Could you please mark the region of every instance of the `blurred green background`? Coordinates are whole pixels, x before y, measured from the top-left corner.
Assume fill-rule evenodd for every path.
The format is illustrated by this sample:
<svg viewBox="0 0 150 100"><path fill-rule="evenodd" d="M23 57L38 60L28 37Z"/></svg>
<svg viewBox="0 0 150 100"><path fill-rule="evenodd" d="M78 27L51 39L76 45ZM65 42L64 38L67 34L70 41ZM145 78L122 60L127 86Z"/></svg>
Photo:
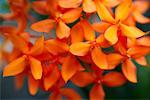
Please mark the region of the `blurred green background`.
<svg viewBox="0 0 150 100"><path fill-rule="evenodd" d="M129 82L123 86L115 88L109 88L104 86L104 88L106 95L106 100L114 99L116 100L129 99L146 100L150 100L150 65L149 67L145 67L141 66L136 63L137 67L137 71L138 83L136 84L129 83ZM2 77L2 70L0 70L1 77L0 88L1 92L0 90L1 99L5 100L12 99L26 99L24 100L29 99L27 100L34 99L40 99L45 100L48 98L49 94L42 91L41 90L34 96L29 95L27 87L27 80L25 80L23 88L20 90L16 90L14 86L14 82L13 77L9 77L5 78ZM86 99L88 98L88 94L90 86L87 88L79 88L74 85L70 82L66 85L69 87L71 87L78 91L83 98ZM9 5L8 5L6 0L0 0L0 13L5 13L9 12ZM149 31L150 31L150 24L146 24L142 25L141 24L137 24L137 27L141 29L146 32ZM33 11L30 12L30 13L40 20L45 18L48 16L43 16L39 15ZM146 11L148 12L145 15L145 16L150 17L150 11ZM150 64L150 54L147 58L147 59ZM1 25L5 24L1 21L0 20L0 25ZM0 37L0 42L2 42L2 37Z"/></svg>

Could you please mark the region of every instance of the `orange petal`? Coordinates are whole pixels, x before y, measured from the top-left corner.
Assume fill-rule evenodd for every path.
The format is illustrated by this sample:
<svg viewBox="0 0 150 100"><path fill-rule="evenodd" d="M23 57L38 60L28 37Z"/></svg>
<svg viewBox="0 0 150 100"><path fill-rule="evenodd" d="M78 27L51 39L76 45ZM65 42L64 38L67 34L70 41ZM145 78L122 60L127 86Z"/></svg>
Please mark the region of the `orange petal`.
<svg viewBox="0 0 150 100"><path fill-rule="evenodd" d="M27 56L23 56L13 61L5 67L4 68L3 72L3 76L14 76L24 71L24 70L26 66L26 61L25 63L26 57Z"/></svg>
<svg viewBox="0 0 150 100"><path fill-rule="evenodd" d="M59 90L61 95L62 95L67 98L71 100L81 100L81 97L77 92L70 88L63 88Z"/></svg>
<svg viewBox="0 0 150 100"><path fill-rule="evenodd" d="M31 29L32 29L38 32L46 32L47 33L51 31L54 27L55 21L50 19L46 19L35 23L31 25Z"/></svg>
<svg viewBox="0 0 150 100"><path fill-rule="evenodd" d="M134 46L130 48L129 48L127 52L128 54L129 55L133 58L140 58L140 57L148 55L150 52L150 48L149 47L141 46Z"/></svg>
<svg viewBox="0 0 150 100"><path fill-rule="evenodd" d="M92 50L91 54L93 62L101 69L108 69L107 57L106 54L103 53L102 50L96 47Z"/></svg>
<svg viewBox="0 0 150 100"><path fill-rule="evenodd" d="M71 39L71 43L80 42L82 42L84 38L83 34L84 36L84 33L80 23L78 23L74 25L71 29L71 35L70 33Z"/></svg>
<svg viewBox="0 0 150 100"><path fill-rule="evenodd" d="M136 9L142 13L145 13L149 8L149 1L145 0L137 0L133 2Z"/></svg>
<svg viewBox="0 0 150 100"><path fill-rule="evenodd" d="M109 42L105 39L104 34L101 34L97 37L96 42L97 43L102 47L106 48L111 46Z"/></svg>
<svg viewBox="0 0 150 100"><path fill-rule="evenodd" d="M103 76L102 81L103 84L109 87L116 87L121 86L127 82L125 77L119 72L117 72L113 71L115 72L110 72Z"/></svg>
<svg viewBox="0 0 150 100"><path fill-rule="evenodd" d="M38 39L37 39L33 47L30 49L29 54L34 55L38 55L42 53L44 48L44 36L42 36Z"/></svg>
<svg viewBox="0 0 150 100"><path fill-rule="evenodd" d="M27 18L23 15L25 14L21 15L20 15L17 20L17 25L18 23L17 28L17 32L16 33L18 34L25 31L27 24Z"/></svg>
<svg viewBox="0 0 150 100"><path fill-rule="evenodd" d="M15 83L16 89L21 89L23 87L24 81L24 74L20 74L16 76L15 77Z"/></svg>
<svg viewBox="0 0 150 100"><path fill-rule="evenodd" d="M93 82L94 82L94 78L95 79L93 75L91 74L93 73L87 72L77 72L71 79L72 82L76 85L80 87L84 87L87 86ZM82 81L81 82L81 80L82 80Z"/></svg>
<svg viewBox="0 0 150 100"><path fill-rule="evenodd" d="M83 0L59 0L58 4L59 2L59 6L63 7L64 8L75 8L79 7L82 1Z"/></svg>
<svg viewBox="0 0 150 100"><path fill-rule="evenodd" d="M52 92L49 97L49 100L62 100L61 97L61 95L56 92Z"/></svg>
<svg viewBox="0 0 150 100"><path fill-rule="evenodd" d="M110 26L105 32L104 35L107 40L112 44L113 44L117 43L118 39L117 33L118 27L115 25Z"/></svg>
<svg viewBox="0 0 150 100"><path fill-rule="evenodd" d="M121 3L123 1L121 0L102 0L102 3L108 7L114 7Z"/></svg>
<svg viewBox="0 0 150 100"><path fill-rule="evenodd" d="M58 8L58 0L48 0L46 1L47 3L48 10L51 16L53 17L57 17L57 14L60 14L57 8Z"/></svg>
<svg viewBox="0 0 150 100"><path fill-rule="evenodd" d="M56 34L59 39L61 39L69 37L70 33L70 29L64 22L60 20L58 23L58 25L56 29Z"/></svg>
<svg viewBox="0 0 150 100"><path fill-rule="evenodd" d="M121 21L125 20L129 15L132 5L132 0L127 0L123 1L116 9L115 14L115 18L118 22L120 20Z"/></svg>
<svg viewBox="0 0 150 100"><path fill-rule="evenodd" d="M60 76L59 70L57 66L52 66L54 67L52 72L50 73L48 74L50 75L45 76L44 79L44 84L45 90L48 90L50 88L56 83Z"/></svg>
<svg viewBox="0 0 150 100"><path fill-rule="evenodd" d="M150 37L148 36L144 37L142 37L137 39L136 41L138 45L147 46L149 46L150 48Z"/></svg>
<svg viewBox="0 0 150 100"><path fill-rule="evenodd" d="M136 62L141 65L146 66L147 66L147 61L145 57L142 57L135 59Z"/></svg>
<svg viewBox="0 0 150 100"><path fill-rule="evenodd" d="M143 24L148 23L150 23L150 18L148 18L142 15L143 14L138 11L134 11L133 14L134 17L136 21Z"/></svg>
<svg viewBox="0 0 150 100"><path fill-rule="evenodd" d="M48 14L48 10L47 6L46 1L34 1L33 3L32 1L32 6L33 10L34 10L40 14L44 14L42 15ZM46 8L47 8L47 9L46 10Z"/></svg>
<svg viewBox="0 0 150 100"><path fill-rule="evenodd" d="M36 80L32 77L34 76L29 75L28 80L28 86L29 92L31 95L35 95L37 93L39 85L39 81Z"/></svg>
<svg viewBox="0 0 150 100"><path fill-rule="evenodd" d="M3 33L16 33L16 27L12 26L0 26L0 31L1 29L0 34Z"/></svg>
<svg viewBox="0 0 150 100"><path fill-rule="evenodd" d="M41 79L42 75L42 69L41 62L38 60L30 56L29 59L30 63L29 61L30 65L31 71L34 78L34 79L38 80L36 79Z"/></svg>
<svg viewBox="0 0 150 100"><path fill-rule="evenodd" d="M90 91L90 95L89 93L90 96L90 100L104 100L105 94L104 89L103 91L102 85L99 84L95 84Z"/></svg>
<svg viewBox="0 0 150 100"><path fill-rule="evenodd" d="M95 33L93 28L87 20L82 20L81 23L84 33L84 35L85 39L91 41L95 40Z"/></svg>
<svg viewBox="0 0 150 100"><path fill-rule="evenodd" d="M139 29L135 27L129 26L127 26L123 24L119 25L121 26L121 30L124 35L131 38L137 38L143 36L145 34L147 33L145 33Z"/></svg>
<svg viewBox="0 0 150 100"><path fill-rule="evenodd" d="M82 61L86 63L92 63L93 62L91 56L90 52L84 56L79 56L78 58Z"/></svg>
<svg viewBox="0 0 150 100"><path fill-rule="evenodd" d="M64 42L58 39L52 39L45 41L45 46L48 51L49 52L55 55L58 55L60 53L64 53L68 51L69 50L69 46Z"/></svg>
<svg viewBox="0 0 150 100"><path fill-rule="evenodd" d="M83 10L87 13L91 13L96 11L96 8L94 3L93 0L84 0L82 6L83 6Z"/></svg>
<svg viewBox="0 0 150 100"><path fill-rule="evenodd" d="M66 83L75 73L76 73L79 67L77 66L80 66L79 62L75 60L77 59L72 55L68 55L68 57L67 57L62 65L62 72L61 70L62 77Z"/></svg>
<svg viewBox="0 0 150 100"><path fill-rule="evenodd" d="M114 23L115 21L115 20L112 16L108 9L102 4L103 3L99 1L101 0L94 0L95 2L96 8L98 15L102 21L105 21L110 23Z"/></svg>
<svg viewBox="0 0 150 100"><path fill-rule="evenodd" d="M137 39L133 39L129 38L127 40L127 47L130 48L136 45L137 45L136 42Z"/></svg>
<svg viewBox="0 0 150 100"><path fill-rule="evenodd" d="M127 59L122 65L122 71L125 76L130 82L137 83L136 69L136 67L130 59Z"/></svg>
<svg viewBox="0 0 150 100"><path fill-rule="evenodd" d="M76 9L72 9L68 11L61 16L61 19L66 23L72 23L78 19L81 15L82 11L82 8L74 8Z"/></svg>
<svg viewBox="0 0 150 100"><path fill-rule="evenodd" d="M118 65L119 65L124 58L124 57L119 54L115 53L111 53L107 55L108 64L109 66L108 67L109 69L113 69Z"/></svg>
<svg viewBox="0 0 150 100"><path fill-rule="evenodd" d="M70 47L70 52L75 55L82 56L86 55L89 51L91 45L87 43L81 42L76 42L78 43L73 43Z"/></svg>
<svg viewBox="0 0 150 100"><path fill-rule="evenodd" d="M30 34L28 32L24 32L18 35L21 37L26 41L30 41Z"/></svg>
<svg viewBox="0 0 150 100"><path fill-rule="evenodd" d="M126 25L131 26L136 26L136 21L132 15L128 15L130 16L125 20L122 22Z"/></svg>
<svg viewBox="0 0 150 100"><path fill-rule="evenodd" d="M13 44L16 48L24 53L27 53L29 49L28 44L27 40L26 42L25 39L20 36L18 36L13 34L9 36L11 37L10 38L13 43Z"/></svg>
<svg viewBox="0 0 150 100"><path fill-rule="evenodd" d="M92 25L92 26L94 30L100 33L102 33L106 31L106 28L107 30L110 25L109 23L103 22L97 22Z"/></svg>

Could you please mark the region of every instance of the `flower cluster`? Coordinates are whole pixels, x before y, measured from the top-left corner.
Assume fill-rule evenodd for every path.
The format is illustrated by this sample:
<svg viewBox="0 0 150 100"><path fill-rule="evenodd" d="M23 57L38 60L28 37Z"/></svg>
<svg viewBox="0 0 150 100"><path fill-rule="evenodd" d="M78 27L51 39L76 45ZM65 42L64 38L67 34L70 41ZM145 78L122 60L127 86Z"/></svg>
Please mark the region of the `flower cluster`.
<svg viewBox="0 0 150 100"><path fill-rule="evenodd" d="M136 22L143 24L150 23L150 19L142 15L149 8L148 1L138 0L133 1L131 0L38 0L31 2L27 0L8 0L11 12L7 14L0 15L0 18L4 21L12 20L17 22L17 26L7 25L0 26L0 33L4 38L5 40L9 40L13 45L13 49L11 53L1 49L2 58L6 60L9 64L3 69L3 77L11 76L15 76L16 87L21 89L25 76L28 80L28 87L30 95L35 95L40 87L44 91L48 91L51 93L49 97L50 100L58 100L62 98L62 96L69 99L78 100L82 99L79 93L77 93L74 89L66 87L66 84L71 81L74 84L79 87L85 87L92 84L89 94L90 100L103 100L105 96L105 93L103 89L103 85L110 87L115 87L123 85L128 81L135 83L137 83L137 78L136 74L137 72L135 64L132 62L134 61L143 66L148 66L145 56L150 53L150 38L147 32L142 31L136 27ZM38 22L29 12L31 9L41 15L46 15L49 17ZM43 34L40 37L37 35L27 31L28 22L31 22L30 29ZM31 42L31 38L36 38L36 42ZM115 69L121 66L121 72ZM46 34L51 34L50 36Z"/></svg>

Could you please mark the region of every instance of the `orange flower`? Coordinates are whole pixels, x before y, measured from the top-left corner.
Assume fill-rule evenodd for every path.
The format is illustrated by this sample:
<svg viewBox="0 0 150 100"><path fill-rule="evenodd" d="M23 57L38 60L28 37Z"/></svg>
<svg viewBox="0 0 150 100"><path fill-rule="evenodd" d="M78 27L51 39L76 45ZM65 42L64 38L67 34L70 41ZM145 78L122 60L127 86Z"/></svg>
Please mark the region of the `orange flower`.
<svg viewBox="0 0 150 100"><path fill-rule="evenodd" d="M104 91L102 87L102 85L105 85L109 87L115 87L120 86L126 83L126 79L121 73L117 72L113 71L115 72L111 72L104 75L103 74L102 76L103 72L101 69L97 69L95 66L91 66L93 71L95 72L80 72L76 73L74 77L72 77L71 81L76 85L80 87L85 87L94 82L94 84L91 90L90 91L89 96L91 100L96 100L94 99L100 98L102 100L104 99L105 95ZM79 80L81 79L82 81Z"/></svg>
<svg viewBox="0 0 150 100"><path fill-rule="evenodd" d="M133 58L137 63L138 63L142 65L147 66L147 62L144 56L148 55L150 52L150 48L148 44L146 44L150 42L150 38L148 37L142 37L136 40L128 40L128 48L123 47L124 50L126 50L126 52L122 53L122 51L118 51L121 52L124 57L125 55L125 61L122 62L122 69L123 73L128 80L134 83L138 82L137 81L136 72L136 67L132 61ZM116 48L116 50L121 49L117 47L119 46L119 44Z"/></svg>
<svg viewBox="0 0 150 100"><path fill-rule="evenodd" d="M54 92L50 95L49 100L60 100L61 98L61 96L63 96L67 98L67 99L76 100L81 100L81 99L80 95L73 90L74 89L68 88L61 88L63 89L59 89L58 92Z"/></svg>
<svg viewBox="0 0 150 100"><path fill-rule="evenodd" d="M14 44L14 46L24 53L22 56L13 61L4 68L3 76L13 76L17 75L21 73L25 70L25 67L29 64L31 69L32 75L33 75L35 79L41 79L42 75L42 69L41 62L35 58L33 57L32 56L40 54L42 52L44 44L44 37L42 37L38 39L37 40L35 43L35 44L29 51L28 43L23 39L20 37L15 35L11 35L11 39L13 37L12 41Z"/></svg>
<svg viewBox="0 0 150 100"><path fill-rule="evenodd" d="M135 27L136 23L137 22L142 24L149 23L150 23L150 19L142 15L144 13L148 10L149 6L149 2L147 1L137 0L133 2L132 8L132 12L130 16L129 17L125 22L126 23L129 25L134 25Z"/></svg>
<svg viewBox="0 0 150 100"><path fill-rule="evenodd" d="M109 11L99 0L95 0L95 4L97 9L97 12L101 20L110 24L111 24L105 32L104 35L107 40L112 44L113 44L117 43L118 39L118 34L117 36L118 31L122 31L120 32L127 37L132 38L137 38L143 36L145 33L138 29L138 28L130 26L125 25L123 22L129 15L132 5L132 1L130 0L126 0L123 2L116 8L115 13L115 17L113 17ZM125 10L122 10L123 9Z"/></svg>
<svg viewBox="0 0 150 100"><path fill-rule="evenodd" d="M76 8L80 6L81 4L84 12L85 11L87 13L92 13L96 11L96 8L93 0L59 0L58 4L59 2L59 6L61 6L63 8ZM109 7L114 7L119 4L122 0L101 0L103 4Z"/></svg>
<svg viewBox="0 0 150 100"><path fill-rule="evenodd" d="M73 43L70 47L70 50L69 51L74 55L80 56L84 56L90 52L91 52L91 56L93 61L99 68L104 69L112 69L116 67L119 63L120 62L121 62L123 57L120 55L116 53L115 55L115 53L111 55L112 54L108 55L104 53L103 52L99 47L102 46L107 43L104 38L103 34L101 34L96 40L95 37L95 33L93 29L89 23L85 20L82 21L84 22L80 22L83 26L84 35L86 40L89 40L86 42L77 42ZM110 56L115 59L110 59L110 57L108 56ZM114 61L114 63L111 63L111 61Z"/></svg>
<svg viewBox="0 0 150 100"><path fill-rule="evenodd" d="M52 1L48 1L47 3L49 6L48 5L48 9L50 9L50 13L54 17L50 19L46 19L33 24L31 26L32 29L38 32L44 32L48 33L49 32L56 26L56 34L59 39L68 38L70 34L70 26L69 28L66 24L72 23L78 19L81 15L82 11L82 8L77 8L71 9L67 11L64 13L59 12L57 8L58 7L51 8L49 4L49 2L53 2ZM53 1L54 3L56 2L56 6L57 6L57 2L56 1ZM57 11L55 12L51 11L52 10ZM40 2L39 6L41 4ZM37 3L36 5L38 5ZM72 16L73 15L75 16Z"/></svg>

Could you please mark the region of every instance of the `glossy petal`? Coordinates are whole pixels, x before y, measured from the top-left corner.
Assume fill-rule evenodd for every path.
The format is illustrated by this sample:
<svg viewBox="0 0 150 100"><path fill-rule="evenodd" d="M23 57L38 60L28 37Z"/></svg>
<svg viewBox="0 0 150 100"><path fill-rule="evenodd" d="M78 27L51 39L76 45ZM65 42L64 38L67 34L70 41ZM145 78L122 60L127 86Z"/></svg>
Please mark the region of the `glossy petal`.
<svg viewBox="0 0 150 100"><path fill-rule="evenodd" d="M119 65L124 58L122 55L115 53L111 53L107 55L108 67L108 69L113 69L117 67L117 65Z"/></svg>
<svg viewBox="0 0 150 100"><path fill-rule="evenodd" d="M14 76L24 71L24 70L26 66L26 62L25 59L26 61L26 56L23 56L13 61L5 67L4 66L3 72L3 76Z"/></svg>
<svg viewBox="0 0 150 100"><path fill-rule="evenodd" d="M82 1L83 0L59 0L59 6L60 6L64 8L75 8L79 7Z"/></svg>
<svg viewBox="0 0 150 100"><path fill-rule="evenodd" d="M38 80L36 79L41 79L42 75L42 69L41 62L38 60L30 56L29 59L30 63L29 61L30 65L31 71L34 78L34 79Z"/></svg>
<svg viewBox="0 0 150 100"><path fill-rule="evenodd" d="M102 81L103 84L109 87L117 87L121 86L127 82L125 77L119 72L117 72L113 71L115 72L110 72L103 76Z"/></svg>
<svg viewBox="0 0 150 100"><path fill-rule="evenodd" d="M58 25L56 29L56 34L59 39L61 39L69 37L70 33L70 29L64 22L60 20L58 23Z"/></svg>
<svg viewBox="0 0 150 100"><path fill-rule="evenodd" d="M97 22L93 24L92 25L93 29L98 32L101 33L105 32L106 30L106 28L107 30L110 25L109 23L103 22Z"/></svg>
<svg viewBox="0 0 150 100"><path fill-rule="evenodd" d="M75 73L76 73L79 67L77 67L81 65L79 63L73 55L68 55L68 58L67 56L63 64L62 65L62 72L61 70L62 77L66 83Z"/></svg>
<svg viewBox="0 0 150 100"><path fill-rule="evenodd" d="M50 73L48 73L50 74L45 77L44 78L44 84L45 90L48 90L50 88L56 83L60 76L59 70L57 66L54 66L53 71Z"/></svg>
<svg viewBox="0 0 150 100"><path fill-rule="evenodd" d="M77 92L70 88L63 88L61 89L60 90L60 94L69 99L74 100L81 100L81 97Z"/></svg>
<svg viewBox="0 0 150 100"><path fill-rule="evenodd" d="M28 80L28 86L29 92L31 95L35 95L37 93L39 84L39 81L36 80L32 77L34 76L29 75Z"/></svg>
<svg viewBox="0 0 150 100"><path fill-rule="evenodd" d="M35 23L31 25L31 29L32 29L38 32L44 32L48 33L49 32L54 28L55 22L55 21L50 19L46 19Z"/></svg>
<svg viewBox="0 0 150 100"><path fill-rule="evenodd" d="M35 43L31 49L30 48L29 54L34 55L38 55L42 53L44 48L44 36L42 36L36 40Z"/></svg>
<svg viewBox="0 0 150 100"><path fill-rule="evenodd" d="M102 0L102 3L107 6L110 7L114 7L122 2L124 0Z"/></svg>
<svg viewBox="0 0 150 100"><path fill-rule="evenodd" d="M89 97L90 95L90 100L104 100L105 94L103 88L101 84L95 84L90 91Z"/></svg>
<svg viewBox="0 0 150 100"><path fill-rule="evenodd" d="M48 51L49 52L55 55L58 55L60 53L64 53L68 51L69 50L69 46L64 42L58 39L52 39L45 41L45 46Z"/></svg>
<svg viewBox="0 0 150 100"><path fill-rule="evenodd" d="M111 46L109 42L105 39L104 34L101 34L97 37L96 42L96 43L100 45L101 47L106 48Z"/></svg>
<svg viewBox="0 0 150 100"><path fill-rule="evenodd" d="M132 5L132 0L125 0L116 8L115 15L115 19L118 20L122 21L126 19L129 15Z"/></svg>
<svg viewBox="0 0 150 100"><path fill-rule="evenodd" d="M118 28L116 25L114 25L110 26L105 32L104 35L107 40L112 44L115 44L118 40L117 32Z"/></svg>
<svg viewBox="0 0 150 100"><path fill-rule="evenodd" d="M145 57L142 57L135 59L136 62L141 65L146 66L148 65L147 61Z"/></svg>
<svg viewBox="0 0 150 100"><path fill-rule="evenodd" d="M96 11L95 2L94 4L93 0L84 0L83 3L82 7L83 5L83 10L88 13L91 13Z"/></svg>
<svg viewBox="0 0 150 100"><path fill-rule="evenodd" d="M72 23L78 19L81 15L82 11L82 8L74 8L76 9L72 9L68 11L61 16L61 19L66 23Z"/></svg>
<svg viewBox="0 0 150 100"><path fill-rule="evenodd" d="M86 55L89 51L91 45L87 43L81 42L76 42L78 43L73 43L70 47L70 52L75 55L82 56Z"/></svg>
<svg viewBox="0 0 150 100"><path fill-rule="evenodd" d="M95 0L96 9L98 14L98 15L102 21L105 21L110 23L114 23L115 21L111 14L108 10L102 3L102 2L99 1L101 0Z"/></svg>
<svg viewBox="0 0 150 100"><path fill-rule="evenodd" d="M136 67L130 59L127 59L122 65L122 71L125 76L130 82L137 83L136 69Z"/></svg>
<svg viewBox="0 0 150 100"><path fill-rule="evenodd" d="M150 37L148 36L144 37L142 37L137 39L136 41L138 45L147 46L149 46L150 48Z"/></svg>
<svg viewBox="0 0 150 100"><path fill-rule="evenodd" d="M84 36L86 40L93 41L95 38L95 33L93 28L90 23L86 20L82 20L81 23L84 33Z"/></svg>
<svg viewBox="0 0 150 100"><path fill-rule="evenodd" d="M77 72L71 79L72 82L76 85L80 87L84 87L87 86L93 82L94 82L94 78L95 79L93 75L91 74L93 73L87 72ZM82 80L82 81L81 82L81 80Z"/></svg>
<svg viewBox="0 0 150 100"><path fill-rule="evenodd" d="M91 54L93 62L101 69L108 69L108 65L106 53L105 55L102 51L102 50L97 47L96 47L92 50Z"/></svg>
<svg viewBox="0 0 150 100"><path fill-rule="evenodd" d="M141 46L134 46L130 48L129 48L127 52L128 54L129 55L133 58L140 58L140 57L148 55L150 52L150 48L149 47Z"/></svg>
<svg viewBox="0 0 150 100"><path fill-rule="evenodd" d="M80 42L82 42L84 38L84 33L81 25L80 22L76 24L71 28L71 35L70 33L71 39L71 43Z"/></svg>
<svg viewBox="0 0 150 100"><path fill-rule="evenodd" d="M147 33L145 33L139 29L135 27L129 26L127 26L123 24L121 24L121 30L124 35L131 38L137 38L143 36L145 34Z"/></svg>

